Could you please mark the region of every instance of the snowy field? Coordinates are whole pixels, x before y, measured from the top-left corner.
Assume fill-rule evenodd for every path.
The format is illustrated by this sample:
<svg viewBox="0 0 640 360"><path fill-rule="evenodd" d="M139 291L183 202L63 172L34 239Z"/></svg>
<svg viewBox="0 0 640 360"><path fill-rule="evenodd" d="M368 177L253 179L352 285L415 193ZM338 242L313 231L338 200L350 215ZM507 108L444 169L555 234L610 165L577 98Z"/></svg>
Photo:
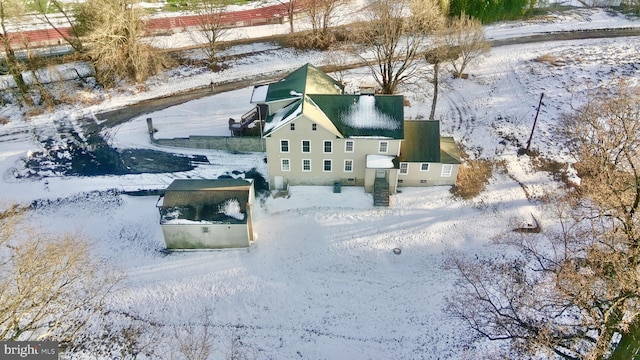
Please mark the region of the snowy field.
<svg viewBox="0 0 640 360"><path fill-rule="evenodd" d="M491 240L535 215L547 230L557 224L536 198L561 187L549 174L534 171L528 158L515 153L527 140L541 93L544 98L532 147L552 160L569 161L562 141L555 136L559 118L580 104L587 89L624 79L635 86L640 78L640 39L634 37L538 43L494 48L469 70L469 80L445 80L435 118L441 119L443 135L455 136L473 156L506 161L506 173L496 173L485 192L471 202L452 198L447 187L407 188L392 196L390 208L373 208L373 199L360 188L346 187L337 195L328 187L294 187L289 198L264 198L257 202L255 217L256 242L246 250L165 253L155 197L135 197L119 194L119 190L166 187L175 178L209 178L254 168L265 175L264 153L243 154L160 148L149 143L144 118L153 117L158 137L212 134L227 135L226 121L249 110L250 87L197 100L132 120L105 133L116 148L144 148L205 155L211 163L183 173L90 177L51 177L26 181L11 176L31 150L39 150L39 145L20 129L50 128L55 120L116 108L135 101L207 84L212 77L228 80L299 67L308 62L318 66L330 62L331 55L314 52L288 52L248 58L219 74L175 72L170 77L151 80L148 91L108 95L101 103L82 109L68 108L26 121L16 116L0 127L1 200L28 204L38 200L38 209L28 214L28 222L40 228L82 232L90 238L94 254L127 274L123 286L109 298L108 307L146 321L169 326L199 323L209 310L216 337L216 358L225 359L231 337L239 337L248 352L260 359L480 359L494 344L470 342L475 335L443 312L444 300L451 292L457 277L446 266L448 255L498 257L509 250ZM527 24L499 24L487 28L487 37L496 39L557 30L640 26L639 22L597 9L585 9ZM428 117L432 89L413 85L400 89L410 103L404 110L407 118ZM338 74L351 84L370 80L365 68ZM14 110L4 107L1 114L10 114ZM400 255L393 254L393 248L403 249Z"/></svg>

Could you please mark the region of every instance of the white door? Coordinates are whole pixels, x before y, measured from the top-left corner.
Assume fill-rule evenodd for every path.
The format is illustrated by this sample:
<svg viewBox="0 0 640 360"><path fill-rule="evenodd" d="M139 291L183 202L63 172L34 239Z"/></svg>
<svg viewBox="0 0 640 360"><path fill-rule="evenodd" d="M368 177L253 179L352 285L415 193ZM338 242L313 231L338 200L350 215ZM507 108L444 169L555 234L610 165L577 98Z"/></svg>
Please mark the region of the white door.
<svg viewBox="0 0 640 360"><path fill-rule="evenodd" d="M376 178L385 178L386 176L386 170L382 169L381 171L381 169L377 169L376 172Z"/></svg>
<svg viewBox="0 0 640 360"><path fill-rule="evenodd" d="M274 179L274 186L276 190L283 190L284 188L284 180L282 176L275 176Z"/></svg>

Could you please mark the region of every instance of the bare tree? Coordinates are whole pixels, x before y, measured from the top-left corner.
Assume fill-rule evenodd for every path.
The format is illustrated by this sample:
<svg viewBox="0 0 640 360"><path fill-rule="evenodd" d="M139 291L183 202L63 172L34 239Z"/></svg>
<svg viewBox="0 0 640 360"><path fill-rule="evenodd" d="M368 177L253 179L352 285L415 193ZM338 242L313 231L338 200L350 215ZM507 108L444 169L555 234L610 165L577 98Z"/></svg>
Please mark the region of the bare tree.
<svg viewBox="0 0 640 360"><path fill-rule="evenodd" d="M482 23L478 20L472 18L464 13L450 20L445 34L443 38L445 43L450 49L454 49L458 56L449 58L449 61L453 68L455 77L461 77L468 65L478 60L479 56L488 51L491 46L486 40Z"/></svg>
<svg viewBox="0 0 640 360"><path fill-rule="evenodd" d="M354 32L355 51L371 70L376 81L380 86L384 94L393 94L399 85L414 77L418 71L417 61L429 47L426 36L445 22L437 3L429 0L421 0L419 5L416 1L375 0L366 9L367 21L362 23ZM406 12L409 8L413 10L413 15Z"/></svg>
<svg viewBox="0 0 640 360"><path fill-rule="evenodd" d="M84 51L84 46L80 37L80 31L78 22L74 19L72 4L58 0L49 0L47 1L35 1L33 4L38 12L37 17L41 19L57 32L75 51L80 52ZM62 23L55 20L62 16L63 22ZM70 31L66 31L65 29L70 29Z"/></svg>
<svg viewBox="0 0 640 360"><path fill-rule="evenodd" d="M433 37L435 38L434 47L428 50L425 54L425 59L427 63L433 65L433 75L431 81L433 85L433 96L429 119L431 121L435 120L435 113L438 97L440 81L439 82L439 77L441 70L441 65L446 62L451 60L453 58L458 56L456 49L444 45L438 40L442 38L437 34Z"/></svg>
<svg viewBox="0 0 640 360"><path fill-rule="evenodd" d="M207 57L209 64L209 68L214 71L218 70L218 66L216 58L217 50L220 45L220 40L229 30L225 17L225 8L231 2L228 0L195 0L190 3L190 8L196 13L199 33L204 39L204 45L203 49Z"/></svg>
<svg viewBox="0 0 640 360"><path fill-rule="evenodd" d="M242 338L234 332L231 337L225 357L230 360L254 360L258 358L258 354L254 349L247 345L242 342Z"/></svg>
<svg viewBox="0 0 640 360"><path fill-rule="evenodd" d="M114 86L119 80L130 80L134 82L141 82L165 68L168 64L168 60L164 55L141 40L144 33L144 23L142 19L142 10L132 6L129 0L88 0L77 6L76 16L90 46L87 53L94 65L98 82L106 86Z"/></svg>
<svg viewBox="0 0 640 360"><path fill-rule="evenodd" d="M185 326L173 326L173 336L177 343L177 349L181 355L188 360L207 360L212 354L214 349L213 345L214 333L212 318L212 311L206 308L203 315L196 323L189 324Z"/></svg>
<svg viewBox="0 0 640 360"><path fill-rule="evenodd" d="M308 18L312 28L309 34L306 34L301 41L305 43L308 47L312 47L321 49L325 49L335 42L335 36L331 30L332 23L335 13L339 6L345 5L349 3L349 0L316 0L305 3L303 12Z"/></svg>
<svg viewBox="0 0 640 360"><path fill-rule="evenodd" d="M16 55L13 43L15 36L20 36L17 34L13 34L8 31L8 22L11 20L16 20L23 16L26 10L24 6L24 2L20 0L0 0L0 40L2 44L9 73L12 77L20 94L22 100L30 106L33 100L28 96L29 88L23 76L24 66Z"/></svg>
<svg viewBox="0 0 640 360"><path fill-rule="evenodd" d="M640 312L640 237L638 211L640 200L640 125L637 120L640 115L639 92L622 84L613 97L603 95L604 91L590 96L588 103L563 120L570 150L576 160L575 167L581 179L580 183L562 202L555 199L550 203L558 204L557 217L561 220L559 229L537 235L507 236L521 254L510 259L466 260L457 257L453 262L461 277L457 293L448 299L448 312L465 321L470 327L489 339L508 341L510 350L520 358L531 357L547 351L565 359L601 359L613 349L615 334L626 335L636 327Z"/></svg>
<svg viewBox="0 0 640 360"><path fill-rule="evenodd" d="M3 275L0 279L0 340L55 340L60 342L63 347L73 343L76 337L85 327L90 318L102 310L106 297L118 282L120 277L106 271L99 262L90 257L88 244L82 234L67 234L57 237L45 236L34 231L25 231L22 226L19 235L15 230L19 224L18 217L21 210L13 206L8 212L4 212L0 217L0 245L5 248L0 259L0 270Z"/></svg>
<svg viewBox="0 0 640 360"><path fill-rule="evenodd" d="M295 14L297 9L296 7L298 4L300 0L294 0L286 1L278 0L278 1L283 7L286 11L290 29L289 30L290 34L294 34L294 24Z"/></svg>

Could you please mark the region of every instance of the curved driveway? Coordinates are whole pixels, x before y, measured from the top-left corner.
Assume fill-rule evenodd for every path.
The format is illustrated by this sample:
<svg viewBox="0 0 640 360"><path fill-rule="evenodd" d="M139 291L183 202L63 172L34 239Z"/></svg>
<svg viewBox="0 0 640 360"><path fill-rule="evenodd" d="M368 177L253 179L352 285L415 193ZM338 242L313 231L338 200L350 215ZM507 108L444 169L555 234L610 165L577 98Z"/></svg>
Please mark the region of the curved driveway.
<svg viewBox="0 0 640 360"><path fill-rule="evenodd" d="M125 108L115 110L97 114L97 118L106 121L100 124L109 127L117 125L144 114L153 112L212 94L210 87L206 86L189 90L178 94L172 94L158 98L145 100L137 104L130 105ZM554 32L506 39L494 40L490 41L491 45L495 47L531 43L536 42L559 41L599 38L640 36L640 28L624 28L622 29L604 29L560 32ZM282 74L258 76L248 80L216 84L215 92L223 92L240 89L254 84L277 80L287 74L283 72ZM341 70L363 66L363 63L347 64L338 69L334 67L330 71Z"/></svg>

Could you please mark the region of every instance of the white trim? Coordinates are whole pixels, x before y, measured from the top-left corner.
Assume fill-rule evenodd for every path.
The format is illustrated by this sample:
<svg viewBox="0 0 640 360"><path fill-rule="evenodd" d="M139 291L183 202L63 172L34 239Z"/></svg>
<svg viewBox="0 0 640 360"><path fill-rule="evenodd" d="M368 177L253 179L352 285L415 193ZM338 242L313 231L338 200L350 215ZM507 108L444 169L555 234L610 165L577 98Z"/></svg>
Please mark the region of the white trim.
<svg viewBox="0 0 640 360"><path fill-rule="evenodd" d="M387 141L380 141L378 147L378 153L385 153L385 154L389 152L389 142ZM385 145L384 151L383 151L382 146L384 143Z"/></svg>
<svg viewBox="0 0 640 360"><path fill-rule="evenodd" d="M346 140L345 143L345 150L344 148L345 153L353 153L355 150L355 141L351 140ZM351 144L351 148L350 152L347 148L347 144L349 143Z"/></svg>
<svg viewBox="0 0 640 360"><path fill-rule="evenodd" d="M301 140L301 153L311 153L311 140L305 139L303 140ZM310 151L304 151L304 143L305 141L309 143L308 150Z"/></svg>
<svg viewBox="0 0 640 360"><path fill-rule="evenodd" d="M344 162L343 171L348 173L352 173L353 172L354 162L352 159L345 159ZM351 170L347 170L347 162L351 162L350 163Z"/></svg>
<svg viewBox="0 0 640 360"><path fill-rule="evenodd" d="M441 177L451 177L453 168L453 165L451 164L443 164L442 167L441 173Z"/></svg>
<svg viewBox="0 0 640 360"><path fill-rule="evenodd" d="M289 153L291 150L291 144L289 140L287 139L280 139L279 144L279 149L280 153ZM284 151L282 150L283 146L283 142L286 142L287 146L287 151Z"/></svg>
<svg viewBox="0 0 640 360"><path fill-rule="evenodd" d="M399 174L403 175L407 175L409 172L409 163L405 162L401 162L399 165ZM403 167L404 165L404 169Z"/></svg>
<svg viewBox="0 0 640 360"><path fill-rule="evenodd" d="M312 170L312 164L311 159L302 159L302 171L305 172L311 172ZM308 161L309 163L309 168L307 171L305 168L305 161Z"/></svg>
<svg viewBox="0 0 640 360"><path fill-rule="evenodd" d="M291 170L291 162L289 158L282 158L280 163L281 167L281 171L286 172L292 171ZM288 169L285 169L285 160L288 166Z"/></svg>
<svg viewBox="0 0 640 360"><path fill-rule="evenodd" d="M322 168L324 173L325 172L331 172L333 171L333 167L332 160L330 159L323 159ZM330 170L326 170L325 165L325 164L328 160L330 166Z"/></svg>
<svg viewBox="0 0 640 360"><path fill-rule="evenodd" d="M324 154L329 154L333 153L333 141L331 140L323 140L322 146L322 150ZM326 149L326 144L329 143L330 145L330 150L332 151L327 152Z"/></svg>

